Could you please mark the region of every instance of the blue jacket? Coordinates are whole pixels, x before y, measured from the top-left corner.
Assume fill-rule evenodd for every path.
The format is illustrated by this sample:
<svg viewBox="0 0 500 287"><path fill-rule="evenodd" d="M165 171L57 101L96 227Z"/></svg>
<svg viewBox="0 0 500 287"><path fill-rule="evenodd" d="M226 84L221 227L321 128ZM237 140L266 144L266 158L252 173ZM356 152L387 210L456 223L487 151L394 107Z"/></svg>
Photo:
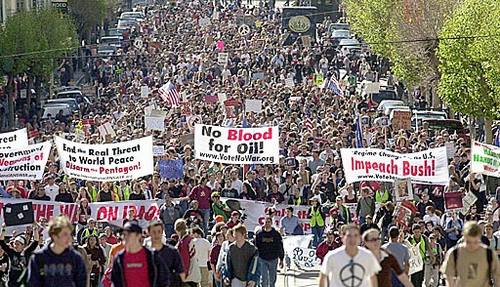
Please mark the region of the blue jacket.
<svg viewBox="0 0 500 287"><path fill-rule="evenodd" d="M257 249L256 251L252 258L249 262L247 270L246 281L253 281L257 283L260 281L260 271L258 259L258 254ZM235 277L233 273L232 266L232 258L230 251L228 251L228 255L226 257L226 264L223 276L232 279ZM231 244L236 244L235 242Z"/></svg>
<svg viewBox="0 0 500 287"><path fill-rule="evenodd" d="M28 285L33 287L46 286L66 286L85 287L87 279L87 271L83 260L80 254L72 247L70 247L60 254L55 254L47 245L41 250L37 251L30 259L28 273Z"/></svg>

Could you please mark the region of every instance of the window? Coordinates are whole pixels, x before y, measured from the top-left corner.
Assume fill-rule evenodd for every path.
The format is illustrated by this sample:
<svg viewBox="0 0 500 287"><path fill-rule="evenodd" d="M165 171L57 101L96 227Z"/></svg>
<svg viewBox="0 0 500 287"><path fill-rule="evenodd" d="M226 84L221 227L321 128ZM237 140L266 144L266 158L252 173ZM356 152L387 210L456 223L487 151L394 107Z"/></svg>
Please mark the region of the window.
<svg viewBox="0 0 500 287"><path fill-rule="evenodd" d="M25 10L25 1L23 0L16 0L16 11L19 12Z"/></svg>

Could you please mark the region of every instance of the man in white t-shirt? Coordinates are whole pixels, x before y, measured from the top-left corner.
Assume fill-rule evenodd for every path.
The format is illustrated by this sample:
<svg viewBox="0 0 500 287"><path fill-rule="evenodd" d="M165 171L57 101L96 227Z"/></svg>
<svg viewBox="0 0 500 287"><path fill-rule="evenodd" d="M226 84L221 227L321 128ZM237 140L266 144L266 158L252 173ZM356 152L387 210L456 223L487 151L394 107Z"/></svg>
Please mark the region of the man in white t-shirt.
<svg viewBox="0 0 500 287"><path fill-rule="evenodd" d="M378 287L377 279L376 275L381 269L379 262L371 252L363 247L359 247L360 241L360 231L358 226L353 224L347 224L342 229L342 237L344 246L329 252L326 256L322 264L320 272L320 287Z"/></svg>
<svg viewBox="0 0 500 287"><path fill-rule="evenodd" d="M209 259L210 250L212 245L208 240L204 238L204 232L198 227L192 228L192 235L194 239L193 241L195 252L194 258L195 257L200 269L201 277L200 287L209 287L209 274L208 270L207 263Z"/></svg>
<svg viewBox="0 0 500 287"><path fill-rule="evenodd" d="M50 197L51 201L55 201L55 197L58 195L59 191L59 186L55 183L55 179L53 176L49 176L47 179L47 184L44 188L45 192L46 195Z"/></svg>

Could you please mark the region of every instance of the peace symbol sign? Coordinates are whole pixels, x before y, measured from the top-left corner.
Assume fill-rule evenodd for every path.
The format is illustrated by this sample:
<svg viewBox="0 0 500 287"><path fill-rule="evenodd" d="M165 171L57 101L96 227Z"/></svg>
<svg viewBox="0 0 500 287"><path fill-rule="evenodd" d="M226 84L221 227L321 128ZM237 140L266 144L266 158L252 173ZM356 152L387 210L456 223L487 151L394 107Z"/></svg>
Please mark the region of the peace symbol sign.
<svg viewBox="0 0 500 287"><path fill-rule="evenodd" d="M240 26L238 30L241 36L242 35L246 35L250 33L250 27L248 25L244 24Z"/></svg>
<svg viewBox="0 0 500 287"><path fill-rule="evenodd" d="M358 287L362 284L365 273L365 268L360 264L359 264L352 261L351 262L343 267L340 272L340 280L345 287Z"/></svg>

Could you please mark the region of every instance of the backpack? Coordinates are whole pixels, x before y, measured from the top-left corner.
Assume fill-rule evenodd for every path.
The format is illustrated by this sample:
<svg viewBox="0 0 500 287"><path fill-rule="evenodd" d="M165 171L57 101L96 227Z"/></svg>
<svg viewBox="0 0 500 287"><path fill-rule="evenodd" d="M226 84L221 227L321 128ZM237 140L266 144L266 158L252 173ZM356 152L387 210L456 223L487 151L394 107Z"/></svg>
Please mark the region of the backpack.
<svg viewBox="0 0 500 287"><path fill-rule="evenodd" d="M488 276L489 280L488 279L489 286L495 286L495 282L494 277L493 277L491 272L491 268L493 257L493 251L490 249L488 248L486 249L487 253L488 272ZM458 251L459 247L458 246L451 252L453 253L455 269L455 277L458 277L457 263L458 255Z"/></svg>

